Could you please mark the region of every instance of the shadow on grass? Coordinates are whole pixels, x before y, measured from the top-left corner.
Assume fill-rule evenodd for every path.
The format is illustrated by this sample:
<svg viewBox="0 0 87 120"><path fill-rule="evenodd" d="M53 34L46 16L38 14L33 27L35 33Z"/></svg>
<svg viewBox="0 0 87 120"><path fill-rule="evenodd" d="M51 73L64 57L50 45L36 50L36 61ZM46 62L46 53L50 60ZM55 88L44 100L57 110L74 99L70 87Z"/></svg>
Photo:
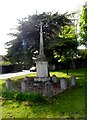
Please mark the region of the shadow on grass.
<svg viewBox="0 0 87 120"><path fill-rule="evenodd" d="M45 118L43 117L48 118L83 118L85 117L85 113L84 111L85 107L84 102L85 101L83 92L80 86L77 86L72 88L68 90L66 90L66 91L51 98L47 98L46 96L44 103L43 101L39 102L25 101L7 100L3 101L3 105L5 108L8 104L8 108L11 110L12 108L13 115L15 111L15 116L16 118L17 116L16 117L18 110L20 113L20 117L22 113L26 114L29 116L27 117L37 118ZM22 109L21 110L21 105L24 108ZM15 108L16 109L16 113L15 110ZM14 110L13 108L14 106Z"/></svg>
<svg viewBox="0 0 87 120"><path fill-rule="evenodd" d="M10 109L12 109L13 113L15 112L15 109L16 109L16 112L18 111L20 111L20 114L22 114L22 112L26 113L28 115L28 117L31 117L31 115L33 115L32 118L37 118L40 117L40 118L43 118L46 117L46 118L64 118L65 117L65 118L84 118L85 115L84 109L85 109L85 104L84 104L85 102L84 101L85 101L85 98L84 98L84 93L83 93L82 86L77 85L76 87L71 88L72 89L67 90L62 93L57 95L51 98L47 98L46 96L45 101L42 101L41 102L39 101L39 102L32 102L32 101L16 101L16 100L11 100L9 101L9 100L5 100L5 101L3 101L3 106L6 107L8 105L10 107ZM23 107L23 110L21 111L21 105ZM15 106L14 108L15 108L15 109L13 109L13 106ZM18 115L15 113L15 115ZM12 104L14 105L12 106ZM15 104L17 105L15 106ZM30 111L30 113L28 111ZM20 108L18 109L18 108ZM10 106L11 105L11 106ZM20 110L19 110L20 109ZM25 116L24 116L25 117Z"/></svg>
<svg viewBox="0 0 87 120"><path fill-rule="evenodd" d="M21 117L23 117L22 115L24 114L24 118L25 117L28 118L72 118L70 119L78 118L82 118L82 119L86 117L87 113L87 86L86 73L85 73L87 70L85 67L84 69L70 70L69 72L68 79L73 73L76 76L77 84L76 86L70 89L65 91L62 93L55 96L51 98L45 98L45 100L43 103L42 101L37 103L29 101L21 101L11 100L9 103L9 100L5 101L3 101L3 105L4 109L8 104L9 109L11 109L12 110L14 115L12 116L18 117L17 111L18 112L19 110L20 116ZM57 77L61 72L64 74L66 74L66 71L56 71L51 73L53 74L57 73ZM19 81L21 81L21 79L16 80ZM16 106L13 104L17 104ZM60 75L59 80L61 77ZM5 86L5 84L2 85ZM11 107L9 106L12 105ZM16 108L16 112L15 110ZM16 107L13 107L14 106Z"/></svg>

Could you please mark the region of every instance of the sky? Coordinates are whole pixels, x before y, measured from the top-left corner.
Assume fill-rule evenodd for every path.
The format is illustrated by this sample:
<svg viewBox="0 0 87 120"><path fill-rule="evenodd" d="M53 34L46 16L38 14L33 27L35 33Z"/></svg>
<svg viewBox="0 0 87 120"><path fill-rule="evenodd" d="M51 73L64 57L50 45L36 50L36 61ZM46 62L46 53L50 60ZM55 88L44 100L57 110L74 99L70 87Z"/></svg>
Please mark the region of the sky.
<svg viewBox="0 0 87 120"><path fill-rule="evenodd" d="M6 35L11 32L10 28L15 28L17 25L17 19L19 19L29 16L27 15L31 15L37 12L37 13L48 12L55 11L53 12L59 11L57 12L62 13L69 12L69 13L79 9L82 9L82 5L87 1L85 0L0 0L0 55L5 55L6 53L5 47L5 43L11 40L12 38L10 36Z"/></svg>

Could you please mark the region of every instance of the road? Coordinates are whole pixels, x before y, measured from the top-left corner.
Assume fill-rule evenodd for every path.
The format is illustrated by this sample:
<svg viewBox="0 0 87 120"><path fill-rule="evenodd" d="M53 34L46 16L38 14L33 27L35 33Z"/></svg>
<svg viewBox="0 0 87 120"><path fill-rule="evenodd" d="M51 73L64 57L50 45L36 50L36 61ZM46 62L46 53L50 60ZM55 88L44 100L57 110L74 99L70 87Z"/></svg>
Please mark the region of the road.
<svg viewBox="0 0 87 120"><path fill-rule="evenodd" d="M2 74L0 75L0 79L4 79L13 77L18 76L29 74L34 73L36 72L31 72L28 70L23 70L22 72L12 73Z"/></svg>

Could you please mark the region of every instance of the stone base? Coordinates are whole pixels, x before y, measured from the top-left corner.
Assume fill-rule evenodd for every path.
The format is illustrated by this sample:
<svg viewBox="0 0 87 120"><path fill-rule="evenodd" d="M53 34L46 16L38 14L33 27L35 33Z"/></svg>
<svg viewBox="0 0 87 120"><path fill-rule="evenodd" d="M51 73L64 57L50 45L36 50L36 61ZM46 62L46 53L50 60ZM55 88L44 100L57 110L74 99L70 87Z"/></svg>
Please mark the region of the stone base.
<svg viewBox="0 0 87 120"><path fill-rule="evenodd" d="M36 77L35 76L34 81L40 81L45 82L50 80L50 77Z"/></svg>
<svg viewBox="0 0 87 120"><path fill-rule="evenodd" d="M48 62L46 61L40 61L36 62L36 71L37 75L35 76L40 77L44 77L48 76Z"/></svg>

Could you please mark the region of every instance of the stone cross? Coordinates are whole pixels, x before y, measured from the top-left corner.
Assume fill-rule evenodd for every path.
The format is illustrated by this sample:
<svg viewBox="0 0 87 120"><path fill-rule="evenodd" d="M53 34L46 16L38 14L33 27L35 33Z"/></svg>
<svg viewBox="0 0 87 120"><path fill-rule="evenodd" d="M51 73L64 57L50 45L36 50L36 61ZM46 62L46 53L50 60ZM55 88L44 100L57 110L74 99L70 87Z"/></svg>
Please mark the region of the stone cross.
<svg viewBox="0 0 87 120"><path fill-rule="evenodd" d="M40 53L38 54L43 55L44 54L43 43L43 36L42 27L43 23L41 21L40 23Z"/></svg>
<svg viewBox="0 0 87 120"><path fill-rule="evenodd" d="M42 27L43 23L41 21L40 24L40 45L39 54L38 58L43 60L44 58L45 60L45 57L43 45L43 34Z"/></svg>

